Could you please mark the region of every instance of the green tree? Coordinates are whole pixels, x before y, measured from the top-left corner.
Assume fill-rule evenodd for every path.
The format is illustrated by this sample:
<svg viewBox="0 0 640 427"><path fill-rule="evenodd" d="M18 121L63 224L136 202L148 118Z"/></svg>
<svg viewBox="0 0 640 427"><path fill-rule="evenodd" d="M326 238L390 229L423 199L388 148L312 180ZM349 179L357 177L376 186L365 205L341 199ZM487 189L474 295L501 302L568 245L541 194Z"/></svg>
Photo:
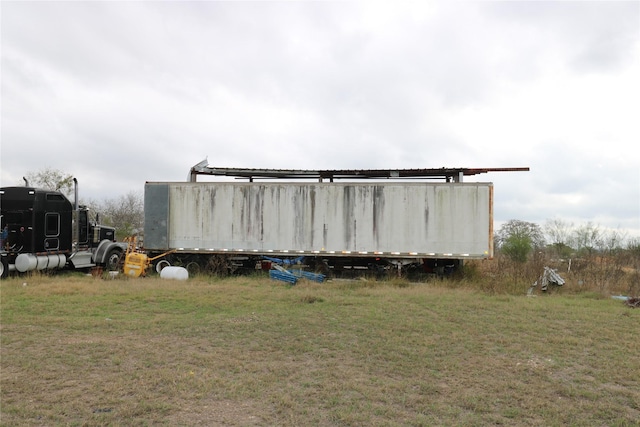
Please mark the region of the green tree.
<svg viewBox="0 0 640 427"><path fill-rule="evenodd" d="M499 246L508 238L512 236L528 236L533 247L538 248L544 247L546 242L541 227L535 223L512 219L502 225L496 234L496 239Z"/></svg>
<svg viewBox="0 0 640 427"><path fill-rule="evenodd" d="M502 252L511 260L520 263L525 263L527 260L529 255L533 249L531 238L526 235L511 235L506 238L501 247Z"/></svg>
<svg viewBox="0 0 640 427"><path fill-rule="evenodd" d="M537 224L519 220L510 220L499 229L496 235L496 241L501 251L511 260L520 263L526 262L529 255L533 250L544 246L545 242L541 228Z"/></svg>

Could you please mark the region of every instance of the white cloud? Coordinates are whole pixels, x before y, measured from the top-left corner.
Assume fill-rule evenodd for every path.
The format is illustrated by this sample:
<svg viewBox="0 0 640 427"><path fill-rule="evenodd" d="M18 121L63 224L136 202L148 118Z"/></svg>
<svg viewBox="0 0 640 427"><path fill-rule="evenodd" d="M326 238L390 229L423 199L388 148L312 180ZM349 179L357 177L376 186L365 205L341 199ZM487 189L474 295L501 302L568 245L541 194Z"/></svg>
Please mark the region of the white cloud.
<svg viewBox="0 0 640 427"><path fill-rule="evenodd" d="M496 183L496 220L520 219L538 222L557 217L627 228L640 236L640 159L632 154L640 135L637 117L640 110L640 4L631 2L411 2L398 4L346 2L11 2L2 4L2 172L2 185L20 184L23 174L48 166L75 174L90 199L112 198L143 187L145 181L184 180L189 168L207 155L211 164L236 167L335 168L503 167L530 166L532 172L483 175L473 179Z"/></svg>

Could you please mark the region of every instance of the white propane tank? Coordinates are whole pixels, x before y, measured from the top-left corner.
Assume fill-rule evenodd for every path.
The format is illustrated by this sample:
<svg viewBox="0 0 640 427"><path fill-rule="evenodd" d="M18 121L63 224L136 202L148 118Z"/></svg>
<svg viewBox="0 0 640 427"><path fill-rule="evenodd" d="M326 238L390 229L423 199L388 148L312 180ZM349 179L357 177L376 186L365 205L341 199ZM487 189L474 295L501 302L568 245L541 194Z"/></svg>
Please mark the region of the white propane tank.
<svg viewBox="0 0 640 427"><path fill-rule="evenodd" d="M188 279L188 272L185 268L181 267L171 266L165 266L160 272L160 277L163 279L186 280Z"/></svg>

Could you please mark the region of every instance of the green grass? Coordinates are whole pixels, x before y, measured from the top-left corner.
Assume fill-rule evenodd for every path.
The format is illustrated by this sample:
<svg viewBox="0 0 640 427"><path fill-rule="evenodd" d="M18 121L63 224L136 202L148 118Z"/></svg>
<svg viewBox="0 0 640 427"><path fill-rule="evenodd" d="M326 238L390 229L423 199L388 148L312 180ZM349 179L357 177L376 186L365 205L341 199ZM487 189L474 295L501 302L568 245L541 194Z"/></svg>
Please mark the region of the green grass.
<svg viewBox="0 0 640 427"><path fill-rule="evenodd" d="M536 426L563 425L633 426L640 417L640 372L638 334L640 327L640 313L618 301L592 294L553 294L534 297L484 293L465 288L445 288L441 282L427 283L355 281L336 281L320 284L302 281L294 288L259 276L223 279L196 278L183 282L156 279L110 280L73 275L68 276L13 278L0 282L1 334L1 390L0 425L11 425L239 425L279 426L510 425Z"/></svg>

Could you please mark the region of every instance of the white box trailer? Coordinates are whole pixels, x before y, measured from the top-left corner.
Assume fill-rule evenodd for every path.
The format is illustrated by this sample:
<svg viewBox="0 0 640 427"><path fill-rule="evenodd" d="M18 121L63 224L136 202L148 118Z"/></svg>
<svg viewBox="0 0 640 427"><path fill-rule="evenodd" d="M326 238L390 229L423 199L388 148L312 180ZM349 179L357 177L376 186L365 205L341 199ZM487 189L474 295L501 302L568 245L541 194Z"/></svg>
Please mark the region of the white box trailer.
<svg viewBox="0 0 640 427"><path fill-rule="evenodd" d="M407 258L490 258L493 254L493 185L488 183L327 183L147 182L145 188L145 249L153 251L167 251L248 254L279 256L314 255L331 256Z"/></svg>
<svg viewBox="0 0 640 427"><path fill-rule="evenodd" d="M205 160L191 168L188 182L147 182L145 186L145 216L144 249L152 255L174 249L173 258L184 264L205 264L208 256L224 256L247 260L251 263L264 258L290 258L303 256L331 266L385 264L401 265L412 264L435 265L467 259L493 258L493 183L462 183L463 176L496 171L528 171L528 168L357 170L295 170L210 168ZM196 175L210 175L234 177L234 181L197 182ZM446 182L429 182L440 178Z"/></svg>

